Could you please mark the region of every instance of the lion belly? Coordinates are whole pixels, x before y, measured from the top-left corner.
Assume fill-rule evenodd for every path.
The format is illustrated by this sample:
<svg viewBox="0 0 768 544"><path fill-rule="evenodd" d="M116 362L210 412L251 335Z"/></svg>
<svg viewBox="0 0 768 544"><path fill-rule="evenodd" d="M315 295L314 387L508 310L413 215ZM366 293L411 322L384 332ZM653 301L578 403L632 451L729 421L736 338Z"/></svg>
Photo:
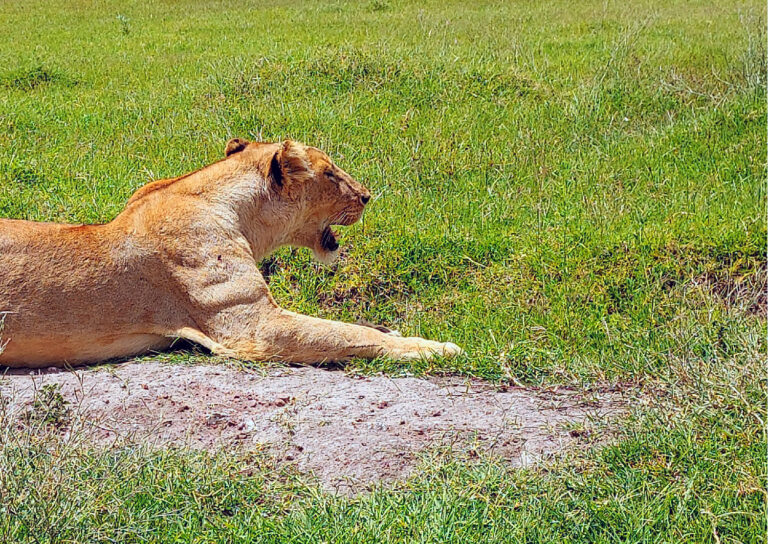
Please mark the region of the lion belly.
<svg viewBox="0 0 768 544"><path fill-rule="evenodd" d="M170 346L173 339L157 335L145 334L125 334L127 335L91 336L85 335L49 336L39 335L32 337L16 336L8 339L0 356L0 366L34 368L55 366L59 367L133 356L155 350L161 350Z"/></svg>

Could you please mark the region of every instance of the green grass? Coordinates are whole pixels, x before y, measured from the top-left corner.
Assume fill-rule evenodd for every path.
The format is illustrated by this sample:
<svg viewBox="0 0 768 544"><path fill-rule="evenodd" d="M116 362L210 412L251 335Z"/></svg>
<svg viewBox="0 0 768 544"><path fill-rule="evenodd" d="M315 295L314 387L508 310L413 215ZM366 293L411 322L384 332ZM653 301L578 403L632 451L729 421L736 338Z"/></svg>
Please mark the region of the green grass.
<svg viewBox="0 0 768 544"><path fill-rule="evenodd" d="M141 2L3 3L0 15L0 216L52 221L101 222L115 217L132 191L152 179L179 175L221 158L226 139L236 136L273 140L289 137L319 146L371 189L376 198L361 224L341 230L347 254L336 270L318 268L305 250L279 250L267 264L276 299L290 309L336 319L366 318L410 333L457 342L469 352L464 359L417 365L355 362L350 369L365 372L458 373L534 385L633 384L646 393L609 448L569 457L547 470L516 472L495 464L428 459L424 473L398 488L351 500L322 495L311 481L268 468L263 460L173 452L74 452L69 462L52 454L62 447L9 440L0 445L0 477L0 530L16 541L227 541L242 541L376 541L765 542L765 467L766 79L765 6L758 2L465 2L368 2Z"/></svg>

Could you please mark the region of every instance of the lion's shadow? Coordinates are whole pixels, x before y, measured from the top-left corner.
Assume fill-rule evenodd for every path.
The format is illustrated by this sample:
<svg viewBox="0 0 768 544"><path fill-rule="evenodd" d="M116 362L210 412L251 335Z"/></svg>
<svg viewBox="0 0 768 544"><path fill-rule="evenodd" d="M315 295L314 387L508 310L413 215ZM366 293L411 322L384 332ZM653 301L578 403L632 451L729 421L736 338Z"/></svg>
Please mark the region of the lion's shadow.
<svg viewBox="0 0 768 544"><path fill-rule="evenodd" d="M6 375L12 376L19 375L41 375L117 366L131 363L154 362L164 362L170 364L186 365L205 364L211 365L231 363L244 369L271 368L277 365L295 368L307 366L330 371L338 371L346 369L348 363L340 362L320 362L308 364L304 364L269 361L260 362L231 359L217 356L203 346L187 340L179 339L170 347L164 350L156 351L141 355L116 358L94 363L52 365L48 367L30 368L17 368L0 366L0 378Z"/></svg>

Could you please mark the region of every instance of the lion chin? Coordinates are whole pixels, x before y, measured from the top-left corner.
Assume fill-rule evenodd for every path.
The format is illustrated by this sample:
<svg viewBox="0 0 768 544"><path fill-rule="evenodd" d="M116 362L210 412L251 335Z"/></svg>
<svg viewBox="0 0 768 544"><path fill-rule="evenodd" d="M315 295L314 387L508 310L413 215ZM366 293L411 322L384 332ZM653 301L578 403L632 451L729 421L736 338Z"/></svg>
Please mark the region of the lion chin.
<svg viewBox="0 0 768 544"><path fill-rule="evenodd" d="M319 262L324 265L329 266L333 264L338 260L339 254L339 250L333 251L325 251L313 249L313 255L315 259Z"/></svg>

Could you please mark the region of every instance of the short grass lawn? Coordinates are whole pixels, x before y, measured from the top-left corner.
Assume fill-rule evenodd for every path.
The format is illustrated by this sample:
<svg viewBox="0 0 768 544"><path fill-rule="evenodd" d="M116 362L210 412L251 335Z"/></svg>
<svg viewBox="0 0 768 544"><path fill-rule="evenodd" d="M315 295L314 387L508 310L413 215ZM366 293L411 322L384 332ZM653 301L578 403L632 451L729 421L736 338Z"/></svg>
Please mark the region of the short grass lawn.
<svg viewBox="0 0 768 544"><path fill-rule="evenodd" d="M337 268L320 268L305 250L283 248L263 263L276 299L289 309L335 319L374 321L413 334L457 342L468 355L435 363L352 362L348 371L421 374L454 373L528 386L619 387L639 392L608 446L569 453L542 467L514 470L492 459L456 459L435 451L412 479L353 498L322 492L312 479L255 454L73 448L54 434L40 439L11 428L0 429L0 536L11 542L766 542L766 18L764 2L731 0L721 2L641 0L475 2L382 0L342 1L65 1L0 2L0 216L44 221L105 222L118 214L132 191L153 179L180 175L221 158L226 139L237 136L263 140L293 138L322 148L373 191L374 200L362 223L341 230L345 256ZM182 365L210 359L195 350L161 355Z"/></svg>

